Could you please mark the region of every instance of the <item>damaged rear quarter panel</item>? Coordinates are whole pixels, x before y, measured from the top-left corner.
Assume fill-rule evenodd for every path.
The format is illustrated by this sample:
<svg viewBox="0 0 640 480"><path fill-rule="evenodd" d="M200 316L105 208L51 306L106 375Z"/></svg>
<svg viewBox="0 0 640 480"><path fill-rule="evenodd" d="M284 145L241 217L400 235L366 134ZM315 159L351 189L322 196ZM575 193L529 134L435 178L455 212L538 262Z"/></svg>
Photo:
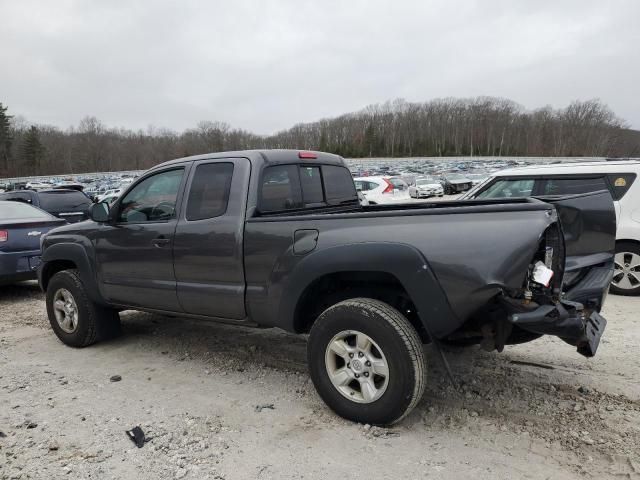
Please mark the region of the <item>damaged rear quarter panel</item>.
<svg viewBox="0 0 640 480"><path fill-rule="evenodd" d="M291 250L292 233L299 229L314 229L319 232L317 247L308 257L318 256L320 252L349 244L385 244L409 247L420 253L439 284L438 295L445 295L449 308L441 315L425 308L418 312L428 331L437 338L444 337L459 328L471 315L504 289L518 289L522 287L529 265L548 226L557 220L552 206L541 203L520 209L495 208L481 211L461 207L448 209L444 212L425 212L420 214L366 215L345 215L343 219L333 215L248 222L245 231L245 266L247 274L247 304L253 317L260 318L268 324L289 328L284 322L289 315L278 314L279 299L290 295L302 288L296 270L305 269L306 257L294 256ZM353 262L360 262L365 271L369 265L360 254L362 250L355 250L349 264L341 267L336 256L332 257L332 271L353 270ZM407 278L398 278L410 293L423 288L425 296L435 294L433 285ZM398 257L390 253L376 260L376 264L386 266L383 270L391 273L397 270ZM423 261L416 260L415 270L422 268Z"/></svg>

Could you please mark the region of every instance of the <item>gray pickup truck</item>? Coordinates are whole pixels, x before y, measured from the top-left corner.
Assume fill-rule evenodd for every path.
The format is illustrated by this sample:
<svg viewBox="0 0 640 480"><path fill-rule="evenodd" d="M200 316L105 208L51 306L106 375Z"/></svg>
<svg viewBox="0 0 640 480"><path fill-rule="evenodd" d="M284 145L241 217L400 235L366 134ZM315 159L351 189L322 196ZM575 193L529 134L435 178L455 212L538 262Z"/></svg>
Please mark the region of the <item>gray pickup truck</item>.
<svg viewBox="0 0 640 480"><path fill-rule="evenodd" d="M111 207L95 203L90 210L91 220L58 228L45 235L39 276L51 325L62 343L80 348L119 332L119 311L127 309L280 328L294 333L308 333L308 364L317 392L334 411L347 419L374 424L390 424L403 418L421 398L426 382L424 343L481 344L485 349L501 351L505 345L529 341L546 334L558 336L587 356L594 355L606 322L599 314L612 277L616 227L614 207L608 191L562 197L488 200L361 206L350 173L341 157L317 152L269 150L209 154L170 161L145 172Z"/></svg>

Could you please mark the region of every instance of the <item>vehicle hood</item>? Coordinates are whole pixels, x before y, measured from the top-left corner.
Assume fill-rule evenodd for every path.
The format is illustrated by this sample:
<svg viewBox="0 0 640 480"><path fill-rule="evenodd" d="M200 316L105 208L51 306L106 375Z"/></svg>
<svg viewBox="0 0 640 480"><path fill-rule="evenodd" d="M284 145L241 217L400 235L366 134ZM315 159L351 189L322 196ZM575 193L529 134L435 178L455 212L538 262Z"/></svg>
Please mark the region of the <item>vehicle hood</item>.
<svg viewBox="0 0 640 480"><path fill-rule="evenodd" d="M426 184L416 185L416 188L421 189L433 189L442 188L442 185L439 183L428 183L430 184Z"/></svg>
<svg viewBox="0 0 640 480"><path fill-rule="evenodd" d="M457 185L458 184L462 184L471 183L471 180L469 179L464 178L462 179L447 179L447 181L448 183Z"/></svg>

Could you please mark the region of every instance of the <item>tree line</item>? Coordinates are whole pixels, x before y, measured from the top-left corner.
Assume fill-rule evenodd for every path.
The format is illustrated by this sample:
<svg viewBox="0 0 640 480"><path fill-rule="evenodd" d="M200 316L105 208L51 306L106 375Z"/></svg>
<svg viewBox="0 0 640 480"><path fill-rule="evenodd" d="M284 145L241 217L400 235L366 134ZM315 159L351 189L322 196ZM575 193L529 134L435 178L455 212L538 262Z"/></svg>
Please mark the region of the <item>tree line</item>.
<svg viewBox="0 0 640 480"><path fill-rule="evenodd" d="M11 115L7 107L0 103L0 177L144 169L169 159L210 152L262 148L286 148L320 150L351 157L464 156L640 156L640 132L632 130L609 107L598 100L576 101L564 108L557 109L546 107L531 111L508 99L487 97L468 99L448 98L416 103L399 100L369 106L360 111L311 123L299 124L270 136L262 136L216 121L202 121L193 128L180 132L153 127L138 131L108 127L95 117L86 117L77 124L64 130L54 126L31 124L23 117Z"/></svg>

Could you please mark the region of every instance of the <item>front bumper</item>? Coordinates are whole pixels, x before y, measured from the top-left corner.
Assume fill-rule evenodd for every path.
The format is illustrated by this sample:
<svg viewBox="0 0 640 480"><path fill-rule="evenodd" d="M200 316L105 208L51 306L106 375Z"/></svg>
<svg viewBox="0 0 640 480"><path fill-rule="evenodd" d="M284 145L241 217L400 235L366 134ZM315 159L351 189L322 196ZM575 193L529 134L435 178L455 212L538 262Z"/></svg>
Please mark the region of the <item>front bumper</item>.
<svg viewBox="0 0 640 480"><path fill-rule="evenodd" d="M508 316L508 321L522 329L537 334L557 336L571 345L576 346L579 353L587 357L593 357L596 353L601 338L608 321L595 310L586 310L581 303L566 301L561 301L554 305L542 305L531 310L513 313Z"/></svg>
<svg viewBox="0 0 640 480"><path fill-rule="evenodd" d="M417 189L416 194L418 198L427 198L433 196L441 196L445 193L444 192L443 190L437 190L434 189L430 190L418 190Z"/></svg>

